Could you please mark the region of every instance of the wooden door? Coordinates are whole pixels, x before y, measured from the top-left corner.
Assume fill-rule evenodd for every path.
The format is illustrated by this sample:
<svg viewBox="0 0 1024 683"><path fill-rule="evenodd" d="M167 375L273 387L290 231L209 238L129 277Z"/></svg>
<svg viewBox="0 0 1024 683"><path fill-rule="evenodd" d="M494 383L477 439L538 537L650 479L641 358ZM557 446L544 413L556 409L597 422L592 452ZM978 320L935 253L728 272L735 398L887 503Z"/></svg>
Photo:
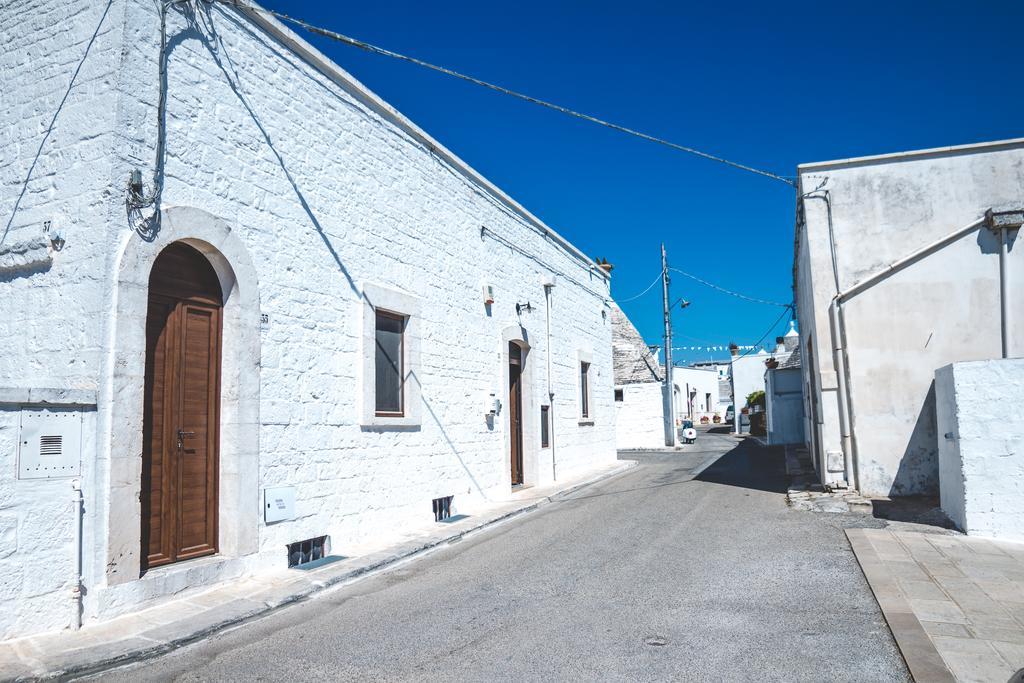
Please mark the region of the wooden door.
<svg viewBox="0 0 1024 683"><path fill-rule="evenodd" d="M203 255L188 245L176 243L162 251L151 272L146 332L147 340L144 411L144 442L142 482L142 569L217 553L218 467L222 294L215 272Z"/></svg>
<svg viewBox="0 0 1024 683"><path fill-rule="evenodd" d="M523 485L523 449L522 426L522 349L517 343L509 342L509 397L508 401L509 409L510 446L511 468L511 485Z"/></svg>

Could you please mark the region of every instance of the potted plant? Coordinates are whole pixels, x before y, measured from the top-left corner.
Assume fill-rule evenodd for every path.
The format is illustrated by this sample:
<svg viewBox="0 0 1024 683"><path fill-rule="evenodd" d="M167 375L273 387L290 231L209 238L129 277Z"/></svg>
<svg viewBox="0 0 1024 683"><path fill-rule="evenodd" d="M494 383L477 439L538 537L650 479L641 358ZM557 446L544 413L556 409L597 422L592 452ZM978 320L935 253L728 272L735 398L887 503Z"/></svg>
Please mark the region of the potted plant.
<svg viewBox="0 0 1024 683"><path fill-rule="evenodd" d="M705 415L700 418L700 423L703 424L707 424L709 423L709 419L707 415Z"/></svg>
<svg viewBox="0 0 1024 683"><path fill-rule="evenodd" d="M713 417L713 424L717 424L721 423L721 416L717 414L716 413Z"/></svg>

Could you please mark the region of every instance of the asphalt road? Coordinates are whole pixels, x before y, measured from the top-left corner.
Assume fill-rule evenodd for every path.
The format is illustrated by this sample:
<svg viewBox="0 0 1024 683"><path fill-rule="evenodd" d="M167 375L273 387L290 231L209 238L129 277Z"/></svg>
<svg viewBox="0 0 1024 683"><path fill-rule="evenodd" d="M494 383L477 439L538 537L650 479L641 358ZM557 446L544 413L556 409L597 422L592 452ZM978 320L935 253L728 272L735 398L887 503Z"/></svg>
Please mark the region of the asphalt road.
<svg viewBox="0 0 1024 683"><path fill-rule="evenodd" d="M263 680L427 680L477 681L626 680L859 681L908 680L906 669L841 529L829 516L786 508L782 454L726 435L705 433L682 453L626 454L642 463L627 473L572 494L529 515L459 542L420 560L154 660L102 675L104 680L258 681ZM723 455L695 478L695 470Z"/></svg>

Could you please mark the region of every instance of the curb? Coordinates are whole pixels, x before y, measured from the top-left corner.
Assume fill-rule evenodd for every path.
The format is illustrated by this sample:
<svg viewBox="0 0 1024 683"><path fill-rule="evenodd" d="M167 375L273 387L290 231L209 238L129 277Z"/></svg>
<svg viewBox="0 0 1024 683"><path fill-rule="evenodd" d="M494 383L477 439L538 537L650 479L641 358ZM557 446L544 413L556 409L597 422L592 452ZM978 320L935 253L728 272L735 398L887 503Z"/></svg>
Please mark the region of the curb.
<svg viewBox="0 0 1024 683"><path fill-rule="evenodd" d="M49 670L44 673L18 676L12 681L43 680L68 680L93 675L157 657L206 639L217 633L269 615L289 606L309 600L330 589L355 582L407 562L417 559L443 547L548 505L589 486L621 476L637 465L637 461L623 460L618 466L497 516L483 519L476 525L442 537L423 542L414 542L408 547L340 574L317 581L292 593L280 600L224 620L195 632L162 643L92 662Z"/></svg>
<svg viewBox="0 0 1024 683"><path fill-rule="evenodd" d="M911 608L893 576L889 574L866 534L866 529L847 529L845 533L851 548L910 673L915 681L942 683L954 683L955 679Z"/></svg>

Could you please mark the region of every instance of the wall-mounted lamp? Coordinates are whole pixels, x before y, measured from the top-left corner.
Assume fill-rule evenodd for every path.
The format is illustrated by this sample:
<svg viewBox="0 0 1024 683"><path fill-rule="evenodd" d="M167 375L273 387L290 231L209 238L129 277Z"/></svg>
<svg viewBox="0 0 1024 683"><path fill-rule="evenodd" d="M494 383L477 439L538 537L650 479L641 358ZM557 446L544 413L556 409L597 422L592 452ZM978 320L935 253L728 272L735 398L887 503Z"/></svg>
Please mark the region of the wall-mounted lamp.
<svg viewBox="0 0 1024 683"><path fill-rule="evenodd" d="M529 301L524 304L518 303L516 305L516 309L517 315L521 315L522 311L532 312L534 309Z"/></svg>

